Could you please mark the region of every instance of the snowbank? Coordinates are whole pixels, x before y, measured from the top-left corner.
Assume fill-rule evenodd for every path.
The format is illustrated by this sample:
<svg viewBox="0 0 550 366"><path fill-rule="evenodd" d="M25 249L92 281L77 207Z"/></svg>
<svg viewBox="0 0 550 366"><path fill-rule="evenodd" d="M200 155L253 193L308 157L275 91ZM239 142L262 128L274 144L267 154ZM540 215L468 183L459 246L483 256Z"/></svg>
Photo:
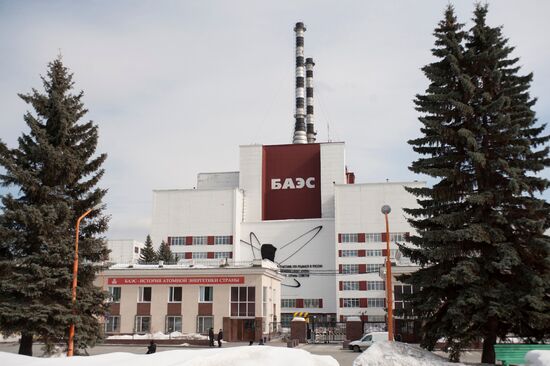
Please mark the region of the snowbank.
<svg viewBox="0 0 550 366"><path fill-rule="evenodd" d="M525 355L526 366L546 366L550 365L550 351L546 350L534 350L536 351L531 351L527 352L526 357Z"/></svg>
<svg viewBox="0 0 550 366"><path fill-rule="evenodd" d="M353 366L445 366L465 366L459 363L450 363L445 359L419 347L404 343L383 341L375 343L371 346L358 357L354 361Z"/></svg>
<svg viewBox="0 0 550 366"><path fill-rule="evenodd" d="M134 366L166 365L177 366L276 366L298 365L303 366L338 366L337 361L330 356L313 355L305 350L265 346L244 346L228 348L200 350L180 350L159 352L151 355L139 355L127 353L113 353L86 357L60 358L55 359L31 357L8 353L0 352L0 359L5 365L16 366Z"/></svg>

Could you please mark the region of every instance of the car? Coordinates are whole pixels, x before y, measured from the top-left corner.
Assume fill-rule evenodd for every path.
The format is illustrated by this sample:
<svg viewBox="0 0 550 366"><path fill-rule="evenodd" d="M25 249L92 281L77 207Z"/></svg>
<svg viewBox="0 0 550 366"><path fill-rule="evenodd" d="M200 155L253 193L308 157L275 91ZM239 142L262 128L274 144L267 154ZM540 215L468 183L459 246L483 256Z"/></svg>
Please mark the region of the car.
<svg viewBox="0 0 550 366"><path fill-rule="evenodd" d="M374 343L378 341L388 341L388 332L371 332L362 336L361 339L350 342L348 346L349 349L355 351L360 352L370 346Z"/></svg>

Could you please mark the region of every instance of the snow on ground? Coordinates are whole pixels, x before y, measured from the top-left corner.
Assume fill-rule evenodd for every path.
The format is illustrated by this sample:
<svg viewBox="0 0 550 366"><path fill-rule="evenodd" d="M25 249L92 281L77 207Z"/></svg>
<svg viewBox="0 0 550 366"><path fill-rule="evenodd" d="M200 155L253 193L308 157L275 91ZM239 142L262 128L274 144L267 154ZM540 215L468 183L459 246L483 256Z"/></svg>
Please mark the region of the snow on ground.
<svg viewBox="0 0 550 366"><path fill-rule="evenodd" d="M353 366L458 366L465 365L458 363L450 363L445 359L417 346L399 342L394 342L383 341L376 342L355 359Z"/></svg>
<svg viewBox="0 0 550 366"><path fill-rule="evenodd" d="M3 343L7 343L18 342L20 338L20 336L18 335L12 335L8 336L0 335L0 342Z"/></svg>
<svg viewBox="0 0 550 366"><path fill-rule="evenodd" d="M197 350L184 350L164 351L149 355L139 355L127 353L113 353L94 356L86 356L67 358L41 358L24 356L16 354L0 352L0 358L3 364L13 366L137 366L163 365L176 366L286 366L292 365L309 366L338 366L338 362L331 356L314 355L304 350L280 347L260 346L244 346L239 347Z"/></svg>
<svg viewBox="0 0 550 366"><path fill-rule="evenodd" d="M526 365L533 366L546 366L550 365L550 351L546 350L537 350L533 351L528 351L525 357Z"/></svg>

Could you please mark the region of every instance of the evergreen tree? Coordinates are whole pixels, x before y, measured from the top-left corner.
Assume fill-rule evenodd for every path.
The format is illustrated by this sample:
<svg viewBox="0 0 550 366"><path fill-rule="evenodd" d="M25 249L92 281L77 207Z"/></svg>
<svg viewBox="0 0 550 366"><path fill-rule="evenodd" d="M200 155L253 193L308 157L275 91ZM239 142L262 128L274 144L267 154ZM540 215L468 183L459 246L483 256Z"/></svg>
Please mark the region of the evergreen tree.
<svg viewBox="0 0 550 366"><path fill-rule="evenodd" d="M108 218L98 209L92 211L82 223L80 232L77 298L74 314L71 302L72 269L74 253L75 226L77 218L89 209L101 203L107 190L95 187L105 171L100 167L106 158L105 153L94 157L98 139L98 128L90 121L84 123L80 121L87 111L82 102L83 92L73 94L72 74L64 67L60 57L48 65L47 76L42 78L44 93L33 89L30 94L20 94L21 98L34 109L35 114L27 112L23 118L30 130L19 138L17 148L10 149L0 141L0 165L6 170L0 177L0 184L17 189L18 194L5 194L1 200L3 208L0 219L0 329L4 334L21 333L19 353L31 355L33 338L38 336L45 341L47 348L67 337L69 324L76 324L75 350L93 345L101 335L98 319L105 311L105 294L92 284L95 276L102 267L88 264L101 262L107 258L108 252L104 239L100 235L107 230Z"/></svg>
<svg viewBox="0 0 550 366"><path fill-rule="evenodd" d="M528 91L532 75L518 76L517 59L508 58L512 50L502 36L500 28L491 28L485 25L487 6L476 5L474 24L463 44L464 34L460 32L451 7L447 9L444 19L436 30L436 48L432 53L440 60L422 69L431 82L425 94L416 97L424 137L409 141L416 152L425 156L412 163L412 172L429 175L439 180L432 188L408 189L417 196L420 208L406 210L412 216L410 222L419 234L411 239L416 248L402 248L405 254L423 267L404 280L421 289L411 297L414 314L424 320L422 345L431 349L439 338L446 337L452 360L458 360L462 348L480 336L484 341L482 362L494 363L494 343L509 332L539 338L550 332L549 303L547 297L550 280L549 256L550 240L543 232L549 227L549 205L535 195L548 188L549 182L534 175L549 165L548 148L541 147L549 138L540 136L545 126L537 126Z"/></svg>
<svg viewBox="0 0 550 366"><path fill-rule="evenodd" d="M157 255L153 247L153 244L150 235L147 235L144 247L142 250L140 258L139 263L142 264L156 263L158 260Z"/></svg>
<svg viewBox="0 0 550 366"><path fill-rule="evenodd" d="M160 262L161 259L165 263L169 263L173 261L174 257L170 247L165 241L162 241L157 253L157 257Z"/></svg>

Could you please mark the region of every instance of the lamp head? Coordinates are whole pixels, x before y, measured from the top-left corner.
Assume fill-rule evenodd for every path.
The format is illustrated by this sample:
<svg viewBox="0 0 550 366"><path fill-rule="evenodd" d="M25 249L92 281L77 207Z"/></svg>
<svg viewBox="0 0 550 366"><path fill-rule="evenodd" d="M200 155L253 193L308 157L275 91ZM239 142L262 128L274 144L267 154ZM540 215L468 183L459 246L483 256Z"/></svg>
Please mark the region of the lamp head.
<svg viewBox="0 0 550 366"><path fill-rule="evenodd" d="M387 213L388 215L391 211L391 207L388 205L383 205L381 209L381 212L386 215Z"/></svg>

